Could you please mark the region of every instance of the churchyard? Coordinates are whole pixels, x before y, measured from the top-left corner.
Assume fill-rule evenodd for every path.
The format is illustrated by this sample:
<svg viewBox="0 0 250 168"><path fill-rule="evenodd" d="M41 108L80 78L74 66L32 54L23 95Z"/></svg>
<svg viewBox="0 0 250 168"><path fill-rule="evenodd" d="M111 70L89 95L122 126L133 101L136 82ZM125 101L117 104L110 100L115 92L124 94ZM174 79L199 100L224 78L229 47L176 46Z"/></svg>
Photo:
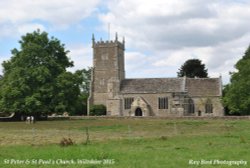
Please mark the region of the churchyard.
<svg viewBox="0 0 250 168"><path fill-rule="evenodd" d="M24 122L0 122L0 167L85 167L89 168L102 167L120 167L124 168L131 167L141 168L174 167L250 167L250 121L247 119L215 119L207 118L197 119L177 118L173 119L147 118L85 118L87 119L71 120L41 121L34 124L28 124ZM69 139L73 143L68 143Z"/></svg>

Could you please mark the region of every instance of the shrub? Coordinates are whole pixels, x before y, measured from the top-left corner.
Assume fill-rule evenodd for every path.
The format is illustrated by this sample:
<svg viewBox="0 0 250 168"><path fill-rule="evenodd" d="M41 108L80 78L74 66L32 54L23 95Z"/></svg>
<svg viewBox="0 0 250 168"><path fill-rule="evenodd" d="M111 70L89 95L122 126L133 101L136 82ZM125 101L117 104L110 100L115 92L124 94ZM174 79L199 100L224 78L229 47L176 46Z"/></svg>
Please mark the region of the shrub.
<svg viewBox="0 0 250 168"><path fill-rule="evenodd" d="M60 146L65 147L63 146L68 146L73 145L73 142L71 138L63 138L60 142Z"/></svg>
<svg viewBox="0 0 250 168"><path fill-rule="evenodd" d="M101 104L102 105L94 105L90 106L90 115L95 116L107 115L106 114L106 106L105 106Z"/></svg>
<svg viewBox="0 0 250 168"><path fill-rule="evenodd" d="M169 138L166 136L162 136L161 135L160 140L167 140Z"/></svg>

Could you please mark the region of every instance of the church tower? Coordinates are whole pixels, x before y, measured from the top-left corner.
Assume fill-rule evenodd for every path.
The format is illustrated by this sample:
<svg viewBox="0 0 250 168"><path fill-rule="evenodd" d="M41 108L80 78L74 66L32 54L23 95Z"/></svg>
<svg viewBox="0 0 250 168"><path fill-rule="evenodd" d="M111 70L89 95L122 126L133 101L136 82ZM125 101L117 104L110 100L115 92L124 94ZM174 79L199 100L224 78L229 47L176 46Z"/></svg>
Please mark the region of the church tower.
<svg viewBox="0 0 250 168"><path fill-rule="evenodd" d="M102 39L96 43L94 36L94 34L92 38L93 58L93 66L91 83L89 100L88 101L88 107L91 105L97 105L104 104L109 110L108 103L108 99L113 99L120 91L120 83L124 78L125 80L124 58L125 42L123 38L123 42L118 41L117 33L114 41L102 41Z"/></svg>

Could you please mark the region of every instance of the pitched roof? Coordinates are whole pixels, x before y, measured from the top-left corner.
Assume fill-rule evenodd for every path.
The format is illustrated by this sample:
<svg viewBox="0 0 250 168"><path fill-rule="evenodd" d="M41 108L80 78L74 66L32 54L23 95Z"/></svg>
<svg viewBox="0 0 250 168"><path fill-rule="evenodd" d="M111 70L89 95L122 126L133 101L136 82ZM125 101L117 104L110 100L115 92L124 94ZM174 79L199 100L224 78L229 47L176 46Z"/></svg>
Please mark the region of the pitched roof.
<svg viewBox="0 0 250 168"><path fill-rule="evenodd" d="M126 79L122 81L121 86L121 92L124 93L153 93L180 92L185 90L183 78L144 78L140 79Z"/></svg>
<svg viewBox="0 0 250 168"><path fill-rule="evenodd" d="M187 78L183 77L185 78L152 78L126 79L121 82L121 92L126 94L127 93L158 93L177 92L186 92L191 96L221 96L221 79L219 78Z"/></svg>
<svg viewBox="0 0 250 168"><path fill-rule="evenodd" d="M206 96L204 97L211 96L222 96L221 93L221 79L219 78L187 78L186 81L186 89L189 95L192 96Z"/></svg>

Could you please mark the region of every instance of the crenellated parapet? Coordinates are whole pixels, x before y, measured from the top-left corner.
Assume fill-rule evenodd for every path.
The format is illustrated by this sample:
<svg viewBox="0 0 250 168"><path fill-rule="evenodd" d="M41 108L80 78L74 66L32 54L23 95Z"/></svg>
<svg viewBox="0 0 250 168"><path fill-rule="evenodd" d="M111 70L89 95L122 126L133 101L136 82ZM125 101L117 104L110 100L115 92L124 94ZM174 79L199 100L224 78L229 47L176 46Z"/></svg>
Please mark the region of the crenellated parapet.
<svg viewBox="0 0 250 168"><path fill-rule="evenodd" d="M105 40L107 41L102 40L102 37L99 41L95 41L94 33L92 36L92 46L93 48L98 47L111 47L118 46L118 47L123 49L124 51L125 49L125 39L123 36L123 40L121 43L118 39L118 36L116 32L115 40Z"/></svg>

